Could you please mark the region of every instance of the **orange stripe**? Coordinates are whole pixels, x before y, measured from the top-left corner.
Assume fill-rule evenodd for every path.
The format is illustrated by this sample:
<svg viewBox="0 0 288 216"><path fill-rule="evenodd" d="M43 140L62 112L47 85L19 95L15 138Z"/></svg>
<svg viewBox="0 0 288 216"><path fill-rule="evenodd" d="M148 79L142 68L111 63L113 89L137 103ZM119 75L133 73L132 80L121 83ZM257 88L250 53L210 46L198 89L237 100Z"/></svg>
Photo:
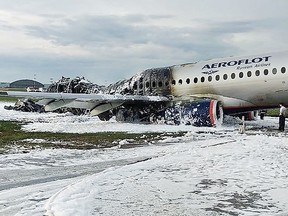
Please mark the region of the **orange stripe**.
<svg viewBox="0 0 288 216"><path fill-rule="evenodd" d="M214 123L213 109L214 100L211 100L210 102L209 111L210 121L212 125L213 127L214 125L215 121Z"/></svg>

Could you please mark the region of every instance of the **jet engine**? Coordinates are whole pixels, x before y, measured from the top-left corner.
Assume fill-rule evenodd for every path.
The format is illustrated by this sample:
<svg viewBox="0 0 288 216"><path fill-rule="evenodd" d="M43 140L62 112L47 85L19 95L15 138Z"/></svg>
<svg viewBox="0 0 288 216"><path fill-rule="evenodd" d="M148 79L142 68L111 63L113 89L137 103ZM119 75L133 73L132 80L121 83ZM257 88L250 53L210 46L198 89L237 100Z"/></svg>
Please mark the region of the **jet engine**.
<svg viewBox="0 0 288 216"><path fill-rule="evenodd" d="M188 102L180 104L176 104L172 107L167 108L165 111L165 119L168 124L182 124L198 126L209 126L209 127L218 125L222 124L223 120L223 110L221 105L219 101L215 100L202 100L198 101Z"/></svg>

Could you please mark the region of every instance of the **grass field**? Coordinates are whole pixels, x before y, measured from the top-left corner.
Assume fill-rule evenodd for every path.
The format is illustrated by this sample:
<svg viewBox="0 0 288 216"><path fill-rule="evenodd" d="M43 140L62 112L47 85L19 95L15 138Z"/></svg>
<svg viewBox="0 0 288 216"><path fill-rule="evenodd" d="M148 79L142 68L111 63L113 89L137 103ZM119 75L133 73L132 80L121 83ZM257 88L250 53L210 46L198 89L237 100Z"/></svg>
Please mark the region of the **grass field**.
<svg viewBox="0 0 288 216"><path fill-rule="evenodd" d="M56 148L79 149L109 148L115 146L119 145L119 142L123 140L129 140L134 145L142 145L146 143L156 142L168 136L171 137L176 137L183 136L186 132L164 133L148 133L144 135L142 133L140 134L121 132L110 132L88 133L81 134L71 133L61 133L39 132L26 132L21 130L21 125L26 124L22 122L0 121L0 154L16 148L21 149L25 152L36 148ZM121 148L129 147L129 145L122 145Z"/></svg>
<svg viewBox="0 0 288 216"><path fill-rule="evenodd" d="M9 102L15 102L19 99L18 98L6 96L0 96L0 101Z"/></svg>

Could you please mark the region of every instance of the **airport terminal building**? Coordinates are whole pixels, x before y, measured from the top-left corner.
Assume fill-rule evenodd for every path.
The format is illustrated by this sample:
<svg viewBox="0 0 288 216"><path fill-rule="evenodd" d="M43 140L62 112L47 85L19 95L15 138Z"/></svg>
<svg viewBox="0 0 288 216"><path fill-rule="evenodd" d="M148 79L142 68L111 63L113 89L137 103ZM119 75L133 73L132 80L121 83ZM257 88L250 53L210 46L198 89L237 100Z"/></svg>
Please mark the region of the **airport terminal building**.
<svg viewBox="0 0 288 216"><path fill-rule="evenodd" d="M43 84L39 82L34 80L24 79L22 80L18 80L11 83L10 83L9 87L12 88L26 88L30 87L39 88L43 88L44 86Z"/></svg>

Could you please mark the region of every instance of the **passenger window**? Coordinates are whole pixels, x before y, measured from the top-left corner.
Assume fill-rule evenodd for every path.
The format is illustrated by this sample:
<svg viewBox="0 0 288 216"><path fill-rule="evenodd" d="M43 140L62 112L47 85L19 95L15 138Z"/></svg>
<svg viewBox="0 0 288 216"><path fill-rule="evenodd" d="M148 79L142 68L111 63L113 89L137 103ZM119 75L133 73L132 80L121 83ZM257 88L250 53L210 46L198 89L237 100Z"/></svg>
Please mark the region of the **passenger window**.
<svg viewBox="0 0 288 216"><path fill-rule="evenodd" d="M220 80L220 76L218 75L217 74L215 78L217 82L218 81Z"/></svg>
<svg viewBox="0 0 288 216"><path fill-rule="evenodd" d="M152 87L155 88L156 86L156 82L154 80L152 83Z"/></svg>
<svg viewBox="0 0 288 216"><path fill-rule="evenodd" d="M252 72L250 71L248 71L247 74L248 77L251 77L252 76Z"/></svg>
<svg viewBox="0 0 288 216"><path fill-rule="evenodd" d="M201 82L203 83L205 81L205 77L201 77Z"/></svg>
<svg viewBox="0 0 288 216"><path fill-rule="evenodd" d="M260 75L260 71L258 70L256 70L255 73L256 76L259 76Z"/></svg>
<svg viewBox="0 0 288 216"><path fill-rule="evenodd" d="M136 90L137 90L137 81L136 81L133 86L133 89Z"/></svg>
<svg viewBox="0 0 288 216"><path fill-rule="evenodd" d="M178 83L181 85L182 85L182 79L179 79Z"/></svg>
<svg viewBox="0 0 288 216"><path fill-rule="evenodd" d="M277 69L275 68L273 68L272 73L275 74L277 73Z"/></svg>
<svg viewBox="0 0 288 216"><path fill-rule="evenodd" d="M158 83L158 87L160 87L160 89L163 85L163 84L160 80Z"/></svg>
<svg viewBox="0 0 288 216"><path fill-rule="evenodd" d="M146 88L149 88L150 85L149 82L146 82Z"/></svg>
<svg viewBox="0 0 288 216"><path fill-rule="evenodd" d="M243 78L244 75L243 72L240 72L239 74L239 78Z"/></svg>
<svg viewBox="0 0 288 216"><path fill-rule="evenodd" d="M188 77L186 80L187 85L188 84L190 84L190 79Z"/></svg>
<svg viewBox="0 0 288 216"><path fill-rule="evenodd" d="M227 74L224 74L223 77L224 80L227 80L228 76Z"/></svg>
<svg viewBox="0 0 288 216"><path fill-rule="evenodd" d="M174 80L172 80L172 85L175 85L176 83L176 81Z"/></svg>
<svg viewBox="0 0 288 216"><path fill-rule="evenodd" d="M235 79L236 76L235 73L232 73L231 76L232 79Z"/></svg>
<svg viewBox="0 0 288 216"><path fill-rule="evenodd" d="M165 83L165 86L169 86L169 82L167 80Z"/></svg>
<svg viewBox="0 0 288 216"><path fill-rule="evenodd" d="M284 67L281 68L281 73L285 73L286 72L286 68Z"/></svg>
<svg viewBox="0 0 288 216"><path fill-rule="evenodd" d="M197 83L198 82L198 78L196 76L194 79L194 83Z"/></svg>
<svg viewBox="0 0 288 216"><path fill-rule="evenodd" d="M212 76L208 76L208 81L211 82L212 80Z"/></svg>
<svg viewBox="0 0 288 216"><path fill-rule="evenodd" d="M264 71L264 75L268 75L269 72L268 69L265 69Z"/></svg>
<svg viewBox="0 0 288 216"><path fill-rule="evenodd" d="M139 86L140 89L143 89L143 83L140 83Z"/></svg>

